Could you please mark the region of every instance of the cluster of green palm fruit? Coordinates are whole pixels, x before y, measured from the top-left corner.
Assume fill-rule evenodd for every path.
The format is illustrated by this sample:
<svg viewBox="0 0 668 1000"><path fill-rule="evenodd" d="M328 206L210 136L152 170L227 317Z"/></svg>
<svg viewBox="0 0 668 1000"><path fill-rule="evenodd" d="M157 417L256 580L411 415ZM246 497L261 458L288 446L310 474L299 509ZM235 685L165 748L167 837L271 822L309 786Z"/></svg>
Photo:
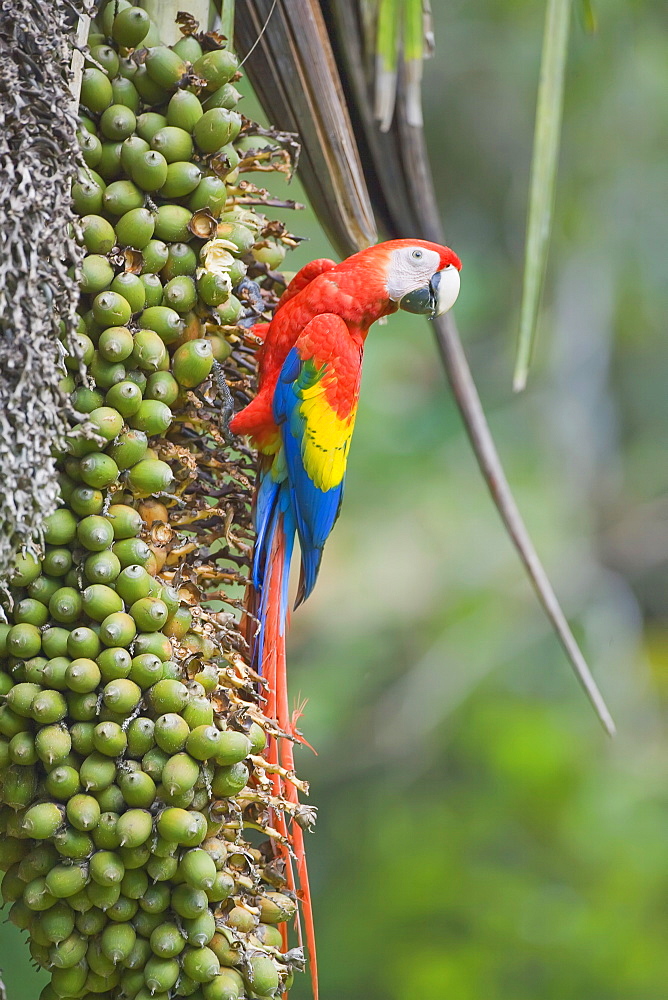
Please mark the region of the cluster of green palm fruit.
<svg viewBox="0 0 668 1000"><path fill-rule="evenodd" d="M102 12L83 77L81 147L88 167L72 191L85 247L79 327L63 383L78 417L59 459L62 506L46 520L42 556L26 553L18 560L0 633L0 862L3 900L15 925L28 931L32 958L52 976L40 1000L166 1000L173 997L214 1000L275 996L289 987L298 953L284 954L283 926L296 909L271 850L244 841L244 818L249 807L254 826L271 834L270 789L260 758L268 737L251 672L235 652L242 640L225 615L210 612L198 601L197 566L183 561L198 548L169 524L175 510L182 526L201 517L203 491L194 488L199 452L215 466L204 404L215 392L208 380L214 361L229 359L242 303L232 292L255 261L275 268L285 254L280 240L261 238L262 217L226 203L238 180L236 59L205 37L186 36L170 49L160 45L147 14L124 0L112 0ZM154 495L176 501L169 510ZM215 582L215 567L202 575Z"/></svg>

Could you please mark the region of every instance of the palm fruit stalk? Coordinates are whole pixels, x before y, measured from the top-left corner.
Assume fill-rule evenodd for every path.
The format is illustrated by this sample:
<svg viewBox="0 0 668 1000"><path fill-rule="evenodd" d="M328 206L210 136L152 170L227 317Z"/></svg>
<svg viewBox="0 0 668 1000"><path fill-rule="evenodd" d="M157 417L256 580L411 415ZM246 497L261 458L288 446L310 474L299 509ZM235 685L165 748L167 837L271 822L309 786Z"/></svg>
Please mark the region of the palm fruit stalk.
<svg viewBox="0 0 668 1000"><path fill-rule="evenodd" d="M254 323L268 319L283 285L275 270L295 240L259 211L269 194L242 177L248 169L286 168L287 152L236 112L237 60L186 17L181 40L166 48L146 12L122 0L112 0L93 23L82 79L79 142L85 165L73 187L77 239L84 249L75 344L64 345L60 387L71 405L67 437L56 452L60 505L45 521L43 550L21 554L4 591L4 623L0 625L0 860L2 896L12 922L27 932L32 959L52 976L40 1000L162 1000L180 996L201 1000L275 997L286 992L303 961L301 947L288 948L288 931L299 905L290 885L287 818L306 824L312 815L285 788L308 791L294 773L282 773L265 749L284 736L263 712L262 681L249 666L248 647L239 623L253 542L251 513L255 457L241 442L230 442L225 421L230 389L243 403L254 393Z"/></svg>

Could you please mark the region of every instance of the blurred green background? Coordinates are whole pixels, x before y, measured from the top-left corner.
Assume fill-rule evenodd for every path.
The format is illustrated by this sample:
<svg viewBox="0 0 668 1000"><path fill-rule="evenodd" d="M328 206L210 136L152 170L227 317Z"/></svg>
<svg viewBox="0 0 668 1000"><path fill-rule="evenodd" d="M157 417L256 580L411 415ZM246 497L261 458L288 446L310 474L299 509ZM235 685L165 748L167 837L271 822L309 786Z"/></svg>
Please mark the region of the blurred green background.
<svg viewBox="0 0 668 1000"><path fill-rule="evenodd" d="M457 317L490 422L523 514L618 723L618 739L607 741L550 633L487 495L442 375L428 326L416 317L398 316L371 331L343 514L329 543L315 595L294 617L289 646L292 697L309 698L302 728L320 756L300 750L299 769L309 778L320 821L308 844L317 918L324 1000L537 1000L658 1000L668 997L668 620L666 458L668 339L666 168L668 69L668 7L643 0L597 3L598 31L585 33L575 3L553 242L535 367L526 393L515 398L510 389L521 285L526 198L544 6L528 0L435 1L437 56L426 66L425 117L446 234L464 262ZM7 923L0 929L0 963L11 1000L35 1000L40 988L16 929ZM285 263L289 269L331 251L308 212L283 216L307 241ZM304 976L290 995L299 1000L309 995Z"/></svg>

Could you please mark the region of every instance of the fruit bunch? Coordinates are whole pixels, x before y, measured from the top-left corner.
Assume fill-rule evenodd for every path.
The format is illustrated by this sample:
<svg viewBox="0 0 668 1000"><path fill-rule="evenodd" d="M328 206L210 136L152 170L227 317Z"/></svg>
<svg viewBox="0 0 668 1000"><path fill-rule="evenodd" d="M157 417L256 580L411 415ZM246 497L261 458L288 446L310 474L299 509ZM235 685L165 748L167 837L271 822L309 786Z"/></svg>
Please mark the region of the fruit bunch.
<svg viewBox="0 0 668 1000"><path fill-rule="evenodd" d="M65 349L63 386L77 415L58 458L62 504L44 525L43 552L22 554L5 595L6 624L0 624L0 862L3 898L12 921L29 934L31 955L52 976L40 1000L166 1000L173 997L214 1000L275 996L289 988L301 949L287 950L286 922L297 912L282 861L289 847L276 829L275 816L300 808L277 793L271 765L262 755L268 740L282 737L261 709L260 680L247 663L245 642L231 608L239 608L251 550L252 453L227 445L221 388L227 379L239 393L252 391L253 349L244 325L269 314L277 292L274 272L290 242L278 226L243 207L241 116L235 111L237 63L233 53L193 29L171 48L162 46L146 13L122 0L111 0L100 16L83 75L80 144L88 167L72 190L86 256L83 263L78 331ZM281 778L304 791L303 783L289 773Z"/></svg>

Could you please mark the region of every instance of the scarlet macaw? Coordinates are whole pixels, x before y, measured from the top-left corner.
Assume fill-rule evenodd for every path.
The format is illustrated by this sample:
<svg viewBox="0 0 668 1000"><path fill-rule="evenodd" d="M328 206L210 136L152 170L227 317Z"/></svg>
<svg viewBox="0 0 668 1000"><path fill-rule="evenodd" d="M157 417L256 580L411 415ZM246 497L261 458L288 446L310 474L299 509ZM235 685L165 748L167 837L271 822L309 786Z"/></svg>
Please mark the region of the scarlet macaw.
<svg viewBox="0 0 668 1000"><path fill-rule="evenodd" d="M314 260L297 273L282 296L271 322L264 326L264 340L258 352L259 390L254 400L234 417L229 427L236 434L249 436L261 455L255 507L256 544L252 574L258 630L254 640L254 663L267 682L267 714L277 719L280 728L294 738L296 734L289 709L286 682L285 629L288 613L288 581L295 536L299 539L302 569L296 605L310 595L317 577L324 545L340 512L347 459L356 414L365 337L372 323L400 308L433 317L450 309L459 293L460 260L451 249L428 241L399 239L368 247L338 264L326 259ZM289 836L284 816L276 815L276 824L296 855L315 996L317 1000L317 975L312 916L301 825L295 820ZM282 739L280 751L272 739L269 750L269 761L291 772L294 768L291 739ZM297 788L276 771L273 786L298 810ZM288 886L295 888L286 848ZM262 336L262 326L253 330Z"/></svg>

